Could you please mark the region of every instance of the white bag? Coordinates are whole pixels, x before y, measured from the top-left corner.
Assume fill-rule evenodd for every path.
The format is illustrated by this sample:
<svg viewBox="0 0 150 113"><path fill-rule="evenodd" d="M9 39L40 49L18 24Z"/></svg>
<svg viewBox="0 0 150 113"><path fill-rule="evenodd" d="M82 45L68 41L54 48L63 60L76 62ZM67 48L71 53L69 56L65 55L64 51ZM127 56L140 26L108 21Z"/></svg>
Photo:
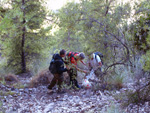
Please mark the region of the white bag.
<svg viewBox="0 0 150 113"><path fill-rule="evenodd" d="M84 87L84 88L88 89L91 88L91 84L88 79L83 79L82 84Z"/></svg>
<svg viewBox="0 0 150 113"><path fill-rule="evenodd" d="M96 79L95 78L94 70L92 69L89 75L88 74L84 80L83 78L82 85L82 86L88 89L92 87L92 85L90 81L89 83L89 79L92 80Z"/></svg>
<svg viewBox="0 0 150 113"><path fill-rule="evenodd" d="M89 75L86 76L86 79L90 80L88 79L94 79L94 70L92 69Z"/></svg>

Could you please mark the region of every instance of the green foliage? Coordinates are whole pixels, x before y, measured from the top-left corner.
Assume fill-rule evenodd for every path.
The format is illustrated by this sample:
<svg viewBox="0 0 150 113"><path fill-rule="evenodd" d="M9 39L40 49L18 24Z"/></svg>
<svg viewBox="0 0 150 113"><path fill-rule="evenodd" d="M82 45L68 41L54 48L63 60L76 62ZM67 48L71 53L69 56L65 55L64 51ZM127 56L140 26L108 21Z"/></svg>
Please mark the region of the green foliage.
<svg viewBox="0 0 150 113"><path fill-rule="evenodd" d="M11 91L4 92L0 91L0 95L3 96L13 95L16 94L15 92Z"/></svg>
<svg viewBox="0 0 150 113"><path fill-rule="evenodd" d="M0 84L1 83L4 85L6 85L6 82L3 77L1 82L0 80Z"/></svg>
<svg viewBox="0 0 150 113"><path fill-rule="evenodd" d="M125 56L127 51L124 49L126 44L122 44L126 42L126 36L122 37L122 33L127 33L124 28L123 30L123 26L127 25L127 19L130 15L131 11L131 8L129 4L121 5L117 5L117 1L112 1L96 0L93 0L89 1L81 1L81 3L69 3L64 7L57 12L56 15L58 18L56 24L60 30L56 30L54 38L58 37L56 38L60 41L58 41L57 45L54 46L57 48L66 48L67 50L78 51L84 51L87 55L93 52L98 51L102 52L103 53L105 57L104 58L105 65L107 65L121 59L125 59ZM115 38L117 37L118 39Z"/></svg>
<svg viewBox="0 0 150 113"><path fill-rule="evenodd" d="M10 72L7 73L7 71L5 69L6 64L7 66L7 62L5 58L0 58L0 75L4 75L9 73Z"/></svg>
<svg viewBox="0 0 150 113"><path fill-rule="evenodd" d="M123 82L124 78L125 77L121 76L121 74L116 75L113 79L113 82L115 85L117 89L119 89L123 87Z"/></svg>
<svg viewBox="0 0 150 113"><path fill-rule="evenodd" d="M13 2L10 2L11 8L6 10L3 14L4 18L1 19L0 24L0 45L2 49L2 54L5 58L5 65L2 67L7 67L8 70L12 69L18 72L22 71L23 59L25 60L27 71L32 69L33 73L37 73L42 63L47 61L47 57L49 56L48 52L50 49L50 53L56 52L63 48L69 51L84 51L86 55L93 52L98 51L103 52L104 56L105 69L106 67L117 62L124 65L129 63L128 62L136 53L133 48L133 44L135 33L140 37L140 30L146 31L148 37L149 24L144 24L148 22L149 15L149 11L141 9L144 7L149 8L149 4L146 4L146 2L142 2L136 10L136 16L135 20L139 20L139 22L134 22L129 29L129 25L130 17L132 12L132 8L129 3L123 4L118 4L118 1L106 0L81 0L80 3L71 2L67 4L59 10L52 15L52 12L47 12L43 4L42 5L43 1L35 0L30 1L26 0L24 4L21 0L13 0ZM145 49L149 44L149 38L143 39L146 41L146 44L139 41L140 47ZM53 24L53 26L44 27L45 23L48 24ZM51 17L53 21L48 22L47 16ZM51 35L49 34L51 29ZM22 43L24 40L24 45Z"/></svg>
<svg viewBox="0 0 150 113"><path fill-rule="evenodd" d="M145 55L143 55L143 57L145 60L144 70L150 72L150 51L147 51Z"/></svg>
<svg viewBox="0 0 150 113"><path fill-rule="evenodd" d="M112 104L110 106L105 109L107 109L106 112L109 113L124 113L126 112L122 110L119 105L118 105L113 102L109 102Z"/></svg>
<svg viewBox="0 0 150 113"><path fill-rule="evenodd" d="M105 78L105 83L103 84L105 88L109 90L120 89L125 85L123 85L124 83L124 76L120 74L114 73L113 75L111 72L111 75L107 75Z"/></svg>
<svg viewBox="0 0 150 113"><path fill-rule="evenodd" d="M18 84L14 84L13 87L19 89L24 89L26 84L16 83ZM13 95L13 92L12 93Z"/></svg>
<svg viewBox="0 0 150 113"><path fill-rule="evenodd" d="M14 70L16 71L14 72L22 72L22 65L24 62L27 69L28 70L30 70L28 66L34 63L32 62L36 62L36 59L41 59L39 60L45 59L48 55L48 53L47 53L50 48L52 38L51 40L49 33L48 33L51 28L49 25L46 29L43 25L47 14L48 14L45 8L42 4L42 1L37 0L27 1L23 4L24 3L20 0L16 0L18 1L12 1L10 5L12 6L12 9L9 9L0 23L0 27L1 35L0 34L1 40L0 44L2 45L2 54L7 60L7 66L6 66L9 71Z"/></svg>
<svg viewBox="0 0 150 113"><path fill-rule="evenodd" d="M137 26L141 26L136 29L138 31L135 31L135 35L134 44L137 49L141 51L144 51L145 52L149 50L150 48L147 41L149 29L150 25L149 27L150 23L150 21L145 21L149 19L147 17L146 19L142 17L141 19L140 17L139 25Z"/></svg>
<svg viewBox="0 0 150 113"><path fill-rule="evenodd" d="M149 18L150 20L150 15L149 10L148 12L150 6L150 2L149 1L145 1L145 0L144 1L138 4L137 3L136 14L134 18L137 18L136 22L134 22L135 29L134 30L135 33L134 42L135 47L140 51L144 51L145 52L149 50L150 48L150 47L147 40L149 32L150 23Z"/></svg>
<svg viewBox="0 0 150 113"><path fill-rule="evenodd" d="M74 3L68 3L65 7L60 10L59 11L57 14L58 20L57 24L59 28L59 31L55 33L55 35L59 41L58 45L59 49L60 47L63 48L68 48L68 46L70 50L77 51L81 51L82 49L82 45L80 41L80 38L82 37L79 37L77 31L78 33L78 29L80 29L78 25L77 24L78 22L77 21L79 18L81 14L80 15L79 9L79 5Z"/></svg>
<svg viewBox="0 0 150 113"><path fill-rule="evenodd" d="M134 28L135 35L134 40L134 44L137 50L144 53L143 56L143 58L146 60L142 63L145 63L144 68L145 71L149 71L150 67L149 59L150 53L150 37L149 33L150 35L149 29L150 31L150 12L149 14L150 2L145 0L144 1L136 5L138 6L136 10L136 13L135 18L137 18L137 20L134 24L134 26L135 30Z"/></svg>
<svg viewBox="0 0 150 113"><path fill-rule="evenodd" d="M127 106L132 103L135 104L137 104L143 101L142 97L141 96L140 92L136 91L135 92L131 91L127 91L125 94L124 96L123 94L123 99L126 100L123 104L123 106ZM142 93L142 92L141 91L141 93Z"/></svg>

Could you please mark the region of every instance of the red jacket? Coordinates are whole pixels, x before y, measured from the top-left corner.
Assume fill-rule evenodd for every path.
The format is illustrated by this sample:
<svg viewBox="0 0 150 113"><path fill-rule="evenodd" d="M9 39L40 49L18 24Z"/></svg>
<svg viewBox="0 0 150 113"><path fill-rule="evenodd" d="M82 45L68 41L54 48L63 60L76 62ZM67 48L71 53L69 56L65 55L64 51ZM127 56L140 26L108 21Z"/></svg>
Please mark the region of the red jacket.
<svg viewBox="0 0 150 113"><path fill-rule="evenodd" d="M70 57L70 62L75 65L77 65L77 63L79 59L76 59L75 56L76 56L80 53L78 52L70 52L66 55L69 57ZM84 64L85 66L85 63L81 60L80 62Z"/></svg>

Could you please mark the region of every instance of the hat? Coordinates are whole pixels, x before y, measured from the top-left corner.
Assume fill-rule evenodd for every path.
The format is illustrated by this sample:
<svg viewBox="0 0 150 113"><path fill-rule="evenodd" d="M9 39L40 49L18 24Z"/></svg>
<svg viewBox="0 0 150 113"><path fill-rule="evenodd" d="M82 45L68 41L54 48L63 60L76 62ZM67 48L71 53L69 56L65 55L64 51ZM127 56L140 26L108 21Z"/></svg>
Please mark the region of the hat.
<svg viewBox="0 0 150 113"><path fill-rule="evenodd" d="M80 54L79 52L79 57L82 59L86 58L85 57L85 55L82 51Z"/></svg>

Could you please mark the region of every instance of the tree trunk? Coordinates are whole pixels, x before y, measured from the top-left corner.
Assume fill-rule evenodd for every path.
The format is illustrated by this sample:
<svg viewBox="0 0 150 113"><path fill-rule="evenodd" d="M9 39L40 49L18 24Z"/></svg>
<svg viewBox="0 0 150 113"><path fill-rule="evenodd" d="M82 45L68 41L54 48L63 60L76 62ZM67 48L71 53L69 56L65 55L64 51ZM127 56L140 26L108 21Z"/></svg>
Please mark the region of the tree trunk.
<svg viewBox="0 0 150 113"><path fill-rule="evenodd" d="M22 62L22 71L23 73L26 72L26 66L25 53L24 47L25 41L25 30L26 32L25 23L25 9L24 11L25 0L22 0L23 12L23 20L22 25L23 23L22 34L22 48L21 46L22 50L21 58Z"/></svg>

